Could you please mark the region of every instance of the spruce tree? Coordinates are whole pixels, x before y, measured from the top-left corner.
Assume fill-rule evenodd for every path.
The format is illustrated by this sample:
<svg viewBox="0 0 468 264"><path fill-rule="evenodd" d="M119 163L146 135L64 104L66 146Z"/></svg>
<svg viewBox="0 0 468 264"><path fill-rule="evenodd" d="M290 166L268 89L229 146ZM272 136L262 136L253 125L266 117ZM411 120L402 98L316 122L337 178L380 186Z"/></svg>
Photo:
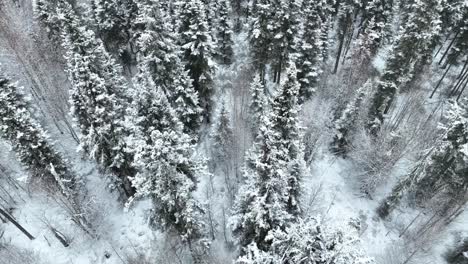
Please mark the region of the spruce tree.
<svg viewBox="0 0 468 264"><path fill-rule="evenodd" d="M54 148L53 144L49 142L48 136L39 124L34 120L29 111L29 105L23 94L20 93L19 88L16 84L11 83L9 79L0 77L0 136L11 143L18 159L27 169L30 173L30 182L39 183L49 191L54 192L59 192L66 198L70 205L66 207L71 213L73 218L85 231L90 232L90 225L81 211L77 197L81 183L74 173L70 170L68 164Z"/></svg>
<svg viewBox="0 0 468 264"><path fill-rule="evenodd" d="M356 96L349 102L339 118L335 123L336 134L334 135L333 140L331 144L331 149L336 155L345 156L350 150L351 141L353 132L356 127L357 118L359 115L363 101L368 94L371 86L372 86L370 82L368 82L358 90Z"/></svg>
<svg viewBox="0 0 468 264"><path fill-rule="evenodd" d="M230 114L226 108L225 102L223 102L218 118L217 122L215 124L214 130L212 134L213 144L212 149L213 147L214 163L228 162L232 160L234 154L232 150L234 145L234 134L233 129L231 123Z"/></svg>
<svg viewBox="0 0 468 264"><path fill-rule="evenodd" d="M319 77L322 71L322 65L324 61L324 44L321 38L323 31L326 26L327 21L325 20L328 15L328 4L326 0L318 1L306 0L302 2L302 7L304 19L302 27L303 31L300 41L299 49L298 68L298 79L301 85L300 94L300 100L303 101L309 99L316 89L318 84Z"/></svg>
<svg viewBox="0 0 468 264"><path fill-rule="evenodd" d="M273 231L269 238L272 244L271 249L267 251L260 250L255 243L250 244L245 255L240 257L236 262L238 264L300 264L304 263L311 264L327 263L342 264L371 264L375 263L373 259L366 256L361 248L357 232L350 226L345 226L335 230L322 223L319 219L312 218L305 221L301 220L297 223L293 224L284 230L277 229Z"/></svg>
<svg viewBox="0 0 468 264"><path fill-rule="evenodd" d="M270 62L271 58L270 53L272 49L272 41L273 37L272 30L272 13L273 5L270 0L258 0L251 4L254 10L249 35L249 39L253 62L254 69L260 74L261 83L265 83L266 65Z"/></svg>
<svg viewBox="0 0 468 264"><path fill-rule="evenodd" d="M204 111L205 120L209 123L212 102L211 98L213 91L213 80L214 68L212 60L213 53L213 49L212 37L209 30L206 18L206 11L203 3L199 0L185 0L182 7L180 16L182 21L179 31L180 35L180 44L182 48L184 61L190 77L193 81L193 85L200 97L200 103Z"/></svg>
<svg viewBox="0 0 468 264"><path fill-rule="evenodd" d="M341 57L343 56L343 50L346 44L352 36L354 29L354 18L361 8L362 2L357 0L344 0L342 1L337 1L337 6L338 10L337 15L337 28L338 46L333 73L337 73Z"/></svg>
<svg viewBox="0 0 468 264"><path fill-rule="evenodd" d="M286 155L278 147L278 141L279 133L273 129L272 117L271 113L262 116L259 132L256 142L248 158L244 175L245 181L244 185L240 188L234 207L232 220L233 226L233 231L245 253L245 247L254 242L261 250L268 250L270 246L270 242L266 238L271 231L279 228L284 229L293 217L287 212L287 189L283 187L288 185L284 170L283 169L288 165L277 157Z"/></svg>
<svg viewBox="0 0 468 264"><path fill-rule="evenodd" d="M59 19L56 12L57 4L61 1L65 1L63 0L36 0L34 8L34 11L38 19L48 32L48 36L52 39L58 41L60 34L60 24ZM76 3L74 0L65 0L67 2L74 7Z"/></svg>
<svg viewBox="0 0 468 264"><path fill-rule="evenodd" d="M127 99L127 83L122 75L122 69L105 50L102 42L96 39L94 33L82 26L82 22L67 3L60 3L57 9L61 24L62 30L63 46L66 52L67 69L72 86L70 93L71 98L72 112L79 126L80 132L80 148L99 163L104 169L108 169L118 177L127 196L131 196L133 192L128 177L136 173L131 163L132 158L126 150L126 145L124 141L127 132L123 124L123 116Z"/></svg>
<svg viewBox="0 0 468 264"><path fill-rule="evenodd" d="M27 102L23 95L19 92L19 88L8 79L4 78L0 78L0 129L2 137L11 143L16 154L21 163L26 166L35 180L43 181L45 185L49 184L58 188L64 185L65 189L60 191L67 192L74 191L77 183L75 178L69 170L60 156L47 141L47 137L45 132L37 122L32 118L28 108ZM58 179L53 175L58 175Z"/></svg>
<svg viewBox="0 0 468 264"><path fill-rule="evenodd" d="M285 155L277 157L287 165L288 201L287 204L287 209L290 214L296 217L300 215L301 211L299 203L299 199L301 192L300 185L305 172L304 150L304 146L302 142L299 114L300 107L298 101L300 86L297 80L297 72L294 63L287 68L287 78L282 85L278 93L273 100L272 106L273 116L272 121L274 130L278 132L278 149Z"/></svg>
<svg viewBox="0 0 468 264"><path fill-rule="evenodd" d="M376 134L380 129L384 120L384 117L388 112L400 86L414 78L415 69L429 63L429 60L432 55L432 51L436 44L440 34L440 18L441 4L440 0L425 0L412 3L408 3L408 17L406 22L403 26L399 37L394 44L386 65L384 72L377 86L376 91L370 105L369 115L368 128L372 134Z"/></svg>
<svg viewBox="0 0 468 264"><path fill-rule="evenodd" d="M371 59L375 56L378 50L382 45L388 36L392 21L394 4L393 0L388 1L372 0L367 3L363 16L362 26L359 29L360 34L357 41L357 47L355 52L361 59L361 63L368 64Z"/></svg>
<svg viewBox="0 0 468 264"><path fill-rule="evenodd" d="M138 0L139 13L137 19L143 30L138 38L137 43L141 54L138 60L140 66L147 67L155 83L163 89L181 121L184 125L184 131L187 133L194 133L198 128L201 122L201 113L202 109L200 108L198 94L194 89L192 82L179 57L180 53L180 49L176 43L176 37L170 29L169 22L169 18L163 11L161 0Z"/></svg>
<svg viewBox="0 0 468 264"><path fill-rule="evenodd" d="M134 26L137 12L137 6L134 0L92 0L90 3L90 14L94 25L99 35L103 40L105 44L112 48L120 49L120 53L124 51L130 43L132 36L133 24Z"/></svg>
<svg viewBox="0 0 468 264"><path fill-rule="evenodd" d="M241 246L245 247L253 242L262 250L268 250L271 244L266 238L272 230L286 228L289 223L296 221L301 212L299 203L300 185L304 169L304 163L300 138L297 97L299 90L299 84L296 78L297 72L294 66L290 66L287 72L288 77L283 84L272 102L272 108L270 112L264 112L261 118L258 136L247 162L245 173L245 185L241 187L234 209L234 233L238 238Z"/></svg>
<svg viewBox="0 0 468 264"><path fill-rule="evenodd" d="M143 71L136 79L134 91L135 100L132 102L131 113L134 125L134 136L132 145L135 150L135 163L139 171L132 180L133 185L136 189L136 194L132 199L149 197L153 200L152 222L154 226L170 233L175 233L193 250L194 243L203 237L204 224L202 220L203 208L193 196L198 179L208 174L205 164L192 158L195 148L190 137L183 132L183 126L177 117L166 96L155 83L148 72Z"/></svg>
<svg viewBox="0 0 468 264"><path fill-rule="evenodd" d="M268 101L265 92L265 86L262 84L260 74L256 74L250 85L250 90L251 98L249 108L249 115L250 119L249 121L255 135L256 133L262 116L266 110L268 105Z"/></svg>
<svg viewBox="0 0 468 264"><path fill-rule="evenodd" d="M232 38L233 32L232 28L232 24L230 20L230 16L232 12L228 0L219 0L219 4L217 12L219 17L217 23L216 35L217 45L216 44L217 49L216 54L222 64L228 65L232 63L233 51L233 46L234 44Z"/></svg>
<svg viewBox="0 0 468 264"><path fill-rule="evenodd" d="M274 10L274 16L272 16L271 26L271 30L273 34L271 55L273 75L273 81L279 84L281 81L281 73L287 67L290 60L295 61L298 54L298 41L297 32L299 32L300 6L300 2L296 0L288 1L290 0L280 0L272 6Z"/></svg>

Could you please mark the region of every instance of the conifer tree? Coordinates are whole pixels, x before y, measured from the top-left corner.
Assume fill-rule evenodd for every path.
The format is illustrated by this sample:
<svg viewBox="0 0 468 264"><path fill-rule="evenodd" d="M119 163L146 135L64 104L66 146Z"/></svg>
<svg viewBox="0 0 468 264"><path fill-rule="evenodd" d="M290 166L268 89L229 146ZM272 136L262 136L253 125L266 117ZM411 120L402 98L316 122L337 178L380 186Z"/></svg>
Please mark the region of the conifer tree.
<svg viewBox="0 0 468 264"><path fill-rule="evenodd" d="M288 77L273 100L271 112L262 114L257 140L248 159L245 174L246 183L241 189L234 210L234 233L238 236L241 246L245 247L253 242L262 250L268 250L270 243L266 238L271 231L277 229L284 229L291 221L296 221L301 212L299 203L300 185L304 170L303 149L300 139L297 98L299 90L299 84L296 78L297 72L294 66L289 66L287 73Z"/></svg>
<svg viewBox="0 0 468 264"><path fill-rule="evenodd" d="M61 1L65 0L36 0L34 8L35 13L38 19L48 32L49 37L54 40L58 40L58 36L60 35L60 23L57 16L56 10L57 4ZM76 3L74 0L67 0L68 3L74 7Z"/></svg>
<svg viewBox="0 0 468 264"><path fill-rule="evenodd" d="M67 3L59 3L57 10L62 29L63 46L66 51L67 68L72 86L71 95L72 113L78 123L80 131L80 148L98 162L103 168L108 169L119 177L123 189L128 197L133 193L128 177L134 175L134 169L131 164L132 158L125 149L126 145L124 141L127 132L122 122L127 96L127 83L121 74L122 69L105 50L102 42L96 39L94 33L82 26L82 22Z"/></svg>
<svg viewBox="0 0 468 264"><path fill-rule="evenodd" d="M426 153L410 173L397 184L393 189L390 195L383 201L378 209L378 213L382 218L386 218L395 208L399 203L406 191L411 187L414 192L417 205L424 205L430 200L437 196L438 202L441 206L440 210L447 210L461 202L463 197L468 189L468 168L467 164L468 156L468 106L465 100L464 104L454 104L452 110L449 112L447 120L448 126L443 129L443 138L437 145Z"/></svg>
<svg viewBox="0 0 468 264"><path fill-rule="evenodd" d="M217 46L217 56L222 63L227 65L231 64L233 55L233 44L232 36L233 32L232 28L232 24L230 20L230 16L232 12L228 0L219 0L219 4L217 12L218 12L217 29L217 34L216 38L217 42L216 48Z"/></svg>
<svg viewBox="0 0 468 264"><path fill-rule="evenodd" d="M90 14L99 36L103 39L104 43L112 47L116 47L122 51L128 46L132 37L132 32L137 12L137 6L134 0L92 0L90 4Z"/></svg>
<svg viewBox="0 0 468 264"><path fill-rule="evenodd" d="M424 0L408 4L408 18L401 31L399 37L394 44L384 72L377 86L375 94L371 102L369 113L369 119L368 128L372 134L376 134L379 130L384 120L384 115L387 114L399 88L403 84L413 79L416 69L428 64L431 56L432 58L432 51L436 44L440 34L440 18L441 4L440 0Z"/></svg>
<svg viewBox="0 0 468 264"><path fill-rule="evenodd" d="M139 64L147 67L155 83L163 89L167 95L179 118L184 125L184 131L187 133L192 133L196 131L201 122L201 113L202 109L200 108L198 94L194 89L192 82L179 57L180 53L180 49L176 44L176 38L174 34L170 29L168 15L163 12L161 1L155 0L138 0L139 13L137 21L144 30L138 37L137 44L141 53L139 59Z"/></svg>
<svg viewBox="0 0 468 264"><path fill-rule="evenodd" d="M265 84L266 65L270 62L271 58L270 54L272 47L272 41L273 37L272 32L272 28L271 24L273 20L272 17L273 16L272 11L273 6L270 0L258 0L252 3L253 12L252 25L249 34L249 39L251 50L253 62L255 69L260 75L261 82Z"/></svg>
<svg viewBox="0 0 468 264"><path fill-rule="evenodd" d="M278 157L285 155L281 149L278 149L278 141L279 133L273 129L272 114L263 114L259 130L259 134L247 162L244 176L245 178L245 183L240 189L234 206L232 222L233 224L233 231L245 253L245 247L254 242L261 250L268 250L270 246L270 242L266 238L271 231L279 228L284 229L293 217L287 212L287 205L288 199L287 188L283 188L288 184L283 169L288 165Z"/></svg>
<svg viewBox="0 0 468 264"><path fill-rule="evenodd" d="M71 205L67 207L78 225L85 229L85 231L90 232L90 226L86 218L82 213L77 200L77 194L80 189L80 181L69 168L66 162L49 141L47 134L31 115L28 108L28 102L20 92L16 84L11 83L9 79L0 77L0 136L10 142L15 152L18 159L27 169L31 174L31 182L40 183L51 192L60 192L67 200Z"/></svg>
<svg viewBox="0 0 468 264"><path fill-rule="evenodd" d="M152 223L157 227L165 231L179 235L184 243L188 245L192 252L194 243L203 237L204 224L202 220L203 208L193 196L198 178L208 175L205 164L192 158L195 149L190 137L183 132L183 126L177 117L166 96L155 83L148 72L143 71L136 79L134 91L135 100L132 102L131 115L134 122L134 133L133 146L135 150L135 162L139 171L132 180L133 185L136 189L136 195L131 199L150 197L153 202Z"/></svg>
<svg viewBox="0 0 468 264"><path fill-rule="evenodd" d="M338 1L337 4L338 11L337 14L337 24L338 50L336 55L335 64L333 72L335 74L338 70L340 60L343 55L343 50L346 44L351 37L354 30L353 25L354 17L358 12L363 2L356 0L344 0L342 1Z"/></svg>
<svg viewBox="0 0 468 264"><path fill-rule="evenodd" d="M338 155L345 156L349 152L350 144L351 135L356 126L356 123L362 103L369 91L371 86L372 86L370 82L368 82L359 89L358 88L357 95L347 105L340 117L335 124L336 133L333 138L331 145L331 149L334 153Z"/></svg>
<svg viewBox="0 0 468 264"><path fill-rule="evenodd" d="M361 59L361 63L368 64L371 58L373 58L389 34L390 26L393 16L393 0L388 1L372 0L366 6L364 12L362 25L359 30L360 34L357 41L357 47L355 52Z"/></svg>
<svg viewBox="0 0 468 264"><path fill-rule="evenodd" d="M226 107L225 102L223 102L219 115L217 122L215 124L214 130L212 134L213 144L214 159L215 163L222 162L226 162L230 161L233 157L233 153L232 149L234 145L234 135L233 130L230 119L230 115Z"/></svg>
<svg viewBox="0 0 468 264"><path fill-rule="evenodd" d="M304 19L302 27L303 31L301 38L299 47L298 70L298 79L301 85L300 94L300 100L303 101L310 98L316 89L318 84L319 77L322 71L322 67L324 51L324 44L321 38L327 22L325 19L328 15L328 4L326 0L318 1L306 0L302 2L302 7Z"/></svg>
<svg viewBox="0 0 468 264"><path fill-rule="evenodd" d="M251 99L249 109L250 115L250 122L252 127L255 135L258 128L258 124L260 123L261 117L265 112L268 105L267 97L266 97L264 84L262 84L260 74L257 73L254 78L250 85L250 89Z"/></svg>
<svg viewBox="0 0 468 264"><path fill-rule="evenodd" d="M281 80L281 72L287 67L290 60L295 62L298 52L298 41L297 32L299 32L300 6L300 2L295 0L290 1L288 0L280 0L273 5L274 11L274 16L272 16L271 30L273 34L271 55L272 59L273 81L279 84Z"/></svg>
<svg viewBox="0 0 468 264"><path fill-rule="evenodd" d="M9 80L5 78L0 78L0 129L2 137L11 142L13 148L22 164L26 166L35 180L42 180L45 184L50 183L57 188L63 185L67 188L60 191L67 192L74 191L77 183L76 180L58 153L47 140L46 134L38 123L34 121L29 112L27 102L23 95L19 93L19 88ZM58 175L58 179L53 175ZM60 183L56 182L58 180L62 181Z"/></svg>
<svg viewBox="0 0 468 264"><path fill-rule="evenodd" d="M287 209L290 214L297 217L302 213L299 205L300 187L301 181L305 173L304 146L302 142L299 115L300 106L299 108L298 98L300 87L296 77L297 73L294 63L287 68L287 77L274 99L272 105L273 117L272 121L274 130L279 132L278 147L284 155L277 157L287 163L288 200Z"/></svg>
<svg viewBox="0 0 468 264"><path fill-rule="evenodd" d="M312 264L324 263L345 264L370 264L375 263L373 259L365 255L360 247L360 243L357 233L353 230L351 226L345 226L335 230L321 223L320 219L313 218L306 221L301 220L297 223L293 224L284 230L277 229L273 231L269 238L272 244L271 249L267 251L260 250L255 243L250 244L247 249L247 253L239 258L236 263L239 264L262 264L266 263L273 264L299 264L303 263Z"/></svg>
<svg viewBox="0 0 468 264"><path fill-rule="evenodd" d="M206 11L203 3L199 0L185 0L182 7L180 16L182 21L179 31L180 35L180 44L182 48L184 61L190 77L193 81L193 85L200 97L200 103L204 111L205 120L209 122L211 109L211 98L213 91L213 80L214 68L212 60L213 52L213 44L206 18Z"/></svg>

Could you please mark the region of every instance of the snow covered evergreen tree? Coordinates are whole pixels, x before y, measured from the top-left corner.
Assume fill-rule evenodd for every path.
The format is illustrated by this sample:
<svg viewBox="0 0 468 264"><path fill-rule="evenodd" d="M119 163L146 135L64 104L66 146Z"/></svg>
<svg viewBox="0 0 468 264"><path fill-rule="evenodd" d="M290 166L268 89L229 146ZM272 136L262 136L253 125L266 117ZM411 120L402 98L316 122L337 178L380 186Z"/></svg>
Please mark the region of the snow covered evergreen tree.
<svg viewBox="0 0 468 264"><path fill-rule="evenodd" d="M217 35L216 39L217 41L216 50L216 54L222 64L227 64L225 65L231 64L233 55L233 46L234 44L232 39L233 35L232 24L230 17L232 13L231 9L230 4L227 0L219 0L219 6L217 11L219 17L217 23Z"/></svg>
<svg viewBox="0 0 468 264"><path fill-rule="evenodd" d="M296 78L297 72L293 66L287 69L288 77L274 98L270 112L264 112L261 118L259 132L253 149L248 159L245 171L245 185L241 187L234 209L234 233L239 239L240 244L243 248L253 242L262 250L269 250L270 243L266 238L271 231L278 228L283 229L290 223L295 221L301 212L299 203L300 185L304 170L303 149L300 139L297 98L300 86Z"/></svg>
<svg viewBox="0 0 468 264"><path fill-rule="evenodd" d="M57 10L60 19L62 30L63 46L66 51L67 69L72 86L71 95L72 113L78 123L80 131L80 148L101 165L119 177L123 189L128 197L134 194L128 178L135 173L132 163L132 158L126 150L126 145L124 141L127 132L123 124L123 116L127 99L127 83L123 77L121 68L104 48L103 43L96 39L94 33L82 26L82 22L76 15L68 3L60 3Z"/></svg>
<svg viewBox="0 0 468 264"><path fill-rule="evenodd" d="M386 38L388 38L390 28L393 16L394 1L371 0L365 7L362 24L359 30L360 34L357 40L357 46L354 52L359 58L359 63L367 65L371 59L375 56L378 50L382 45Z"/></svg>
<svg viewBox="0 0 468 264"><path fill-rule="evenodd" d="M215 124L214 130L212 134L213 144L213 151L214 159L215 163L219 163L226 162L230 161L233 157L234 136L232 125L231 126L230 114L226 108L225 102L223 102L218 118L217 122Z"/></svg>
<svg viewBox="0 0 468 264"><path fill-rule="evenodd" d="M389 196L383 201L378 209L379 215L383 218L387 217L399 203L406 191L410 188L414 191L416 204L423 206L436 197L440 208L438 210L448 210L464 200L464 196L468 189L468 162L468 105L465 101L464 105L455 103L448 116L447 126L443 128L443 138L438 144L427 152L418 163L411 172L396 185Z"/></svg>
<svg viewBox="0 0 468 264"><path fill-rule="evenodd" d="M440 24L441 0L423 0L412 3L408 3L408 18L406 22L403 26L399 37L394 44L386 65L385 70L377 86L376 91L370 106L368 128L372 134L376 134L382 125L385 116L388 112L400 86L414 79L415 69L428 64L432 56L432 52L438 40L440 33Z"/></svg>
<svg viewBox="0 0 468 264"><path fill-rule="evenodd" d="M107 46L114 48L115 47L122 54L129 45L133 45L130 43L132 36L132 32L135 22L137 11L137 6L134 0L92 0L90 3L90 13L93 24L96 28L97 32Z"/></svg>
<svg viewBox="0 0 468 264"><path fill-rule="evenodd" d="M265 113L262 118L257 139L253 149L248 157L244 175L245 181L244 185L240 189L233 210L232 222L233 224L233 232L242 248L244 254L246 254L246 248L249 244L254 243L262 250L268 250L271 244L267 239L268 234L273 230L278 228L283 229L288 225L293 217L289 214L287 209L288 199L288 189L284 188L288 183L285 170L287 164L279 158L285 155L284 150L278 148L278 143L279 133L273 129L272 115Z"/></svg>
<svg viewBox="0 0 468 264"><path fill-rule="evenodd" d="M38 123L34 120L29 111L29 105L24 95L20 93L20 88L15 84L11 83L9 79L0 77L0 136L11 143L18 159L27 169L30 173L30 182L40 185L52 193L59 192L65 197L70 204L65 206L70 212L74 221L88 232L91 232L90 225L80 207L77 198L78 192L81 188L81 183L74 173L70 170L68 164L54 148L53 144L49 142L47 134Z"/></svg>
<svg viewBox="0 0 468 264"><path fill-rule="evenodd" d="M249 39L251 50L254 68L260 75L261 82L265 84L266 65L270 62L271 58L270 54L272 47L272 41L273 37L272 30L273 14L272 13L273 5L270 0L257 0L252 3L253 12L252 25L249 34Z"/></svg>
<svg viewBox="0 0 468 264"><path fill-rule="evenodd" d="M262 116L266 110L268 105L268 101L265 92L265 88L261 81L260 74L256 74L250 85L250 89L251 99L249 107L250 117L250 123L255 135L259 125Z"/></svg>
<svg viewBox="0 0 468 264"><path fill-rule="evenodd" d="M250 244L247 249L247 253L239 258L236 263L241 264L310 264L326 263L343 264L370 264L374 263L373 259L365 256L359 244L360 242L356 232L349 231L350 227L344 227L338 230L334 230L323 225L319 219L311 219L307 221L300 221L283 230L277 229L272 232L268 237L271 242L271 249L268 251L264 251L258 248L255 243Z"/></svg>
<svg viewBox="0 0 468 264"><path fill-rule="evenodd" d="M368 82L360 88L357 92L356 96L348 103L340 118L335 122L336 133L331 144L331 149L335 154L345 156L349 151L350 145L350 141L352 137L352 133L356 126L356 120L359 114L361 107L363 101L368 94L369 89L373 85L369 82Z"/></svg>
<svg viewBox="0 0 468 264"><path fill-rule="evenodd" d="M299 197L301 193L300 187L305 171L304 150L304 146L302 141L299 114L300 107L298 101L300 86L297 80L297 72L294 63L287 68L287 75L277 95L274 97L272 105L273 117L272 116L273 129L278 132L278 149L285 155L277 157L287 165L288 199L287 209L290 214L296 217L301 214L301 209L299 203Z"/></svg>
<svg viewBox="0 0 468 264"><path fill-rule="evenodd" d="M200 97L200 103L204 111L205 120L209 122L212 104L211 99L213 91L213 80L214 68L212 58L214 51L213 44L206 17L206 11L203 3L199 0L185 0L182 6L180 15L182 23L179 30L180 36L180 44L182 48L184 61L189 74L193 81L193 85Z"/></svg>
<svg viewBox="0 0 468 264"><path fill-rule="evenodd" d="M298 79L301 85L300 94L300 100L303 101L309 99L315 91L317 87L319 77L322 71L322 68L324 48L321 37L323 30L326 26L327 21L325 19L328 15L328 4L326 0L318 1L306 0L302 2L302 10L304 18L302 24L303 32L300 41L298 63Z"/></svg>
<svg viewBox="0 0 468 264"><path fill-rule="evenodd" d="M337 28L338 46L333 73L337 73L340 61L340 60L343 55L343 49L345 48L346 44L353 34L354 28L354 18L359 11L362 5L362 1L356 0L345 0L341 1L336 1L338 10L337 17Z"/></svg>
<svg viewBox="0 0 468 264"><path fill-rule="evenodd" d="M46 29L50 38L57 41L60 34L60 23L58 19L56 11L57 3L65 0L36 0L34 8L35 13L38 19ZM66 1L73 6L77 3L73 0Z"/></svg>
<svg viewBox="0 0 468 264"><path fill-rule="evenodd" d="M9 79L4 78L0 78L0 128L1 136L11 143L16 154L21 163L28 168L34 181L36 180L43 181L44 186L56 188L63 192L73 192L76 187L77 181L74 176L69 170L65 162L48 141L48 138L45 132L37 122L32 118L28 108L28 103L15 84L11 83ZM60 189L63 185L65 189Z"/></svg>
<svg viewBox="0 0 468 264"><path fill-rule="evenodd" d="M289 61L295 62L298 54L298 45L299 39L297 35L299 31L300 25L299 21L300 17L300 2L296 0L279 0L272 5L273 9L274 9L271 23L273 37L272 42L271 58L273 74L273 81L279 84L281 81L281 73L288 65Z"/></svg>
<svg viewBox="0 0 468 264"><path fill-rule="evenodd" d="M148 69L155 83L163 89L181 121L184 125L184 132L192 134L197 130L201 122L201 113L202 109L200 108L198 94L194 89L192 81L180 60L180 48L176 43L176 37L170 28L168 15L164 13L161 1L157 0L138 0L139 13L136 21L145 29L140 34L137 44L141 53L139 59L139 65Z"/></svg>
<svg viewBox="0 0 468 264"><path fill-rule="evenodd" d="M204 224L202 220L203 208L193 196L198 179L208 174L205 164L193 158L194 146L190 137L183 132L183 126L177 117L166 96L152 79L150 74L143 71L137 78L134 90L134 100L131 107L132 119L134 119L134 136L132 146L135 150L135 163L139 171L133 179L132 183L136 190L136 194L131 200L148 197L153 201L152 223L157 227L167 232L176 234L193 250L192 246L203 237Z"/></svg>

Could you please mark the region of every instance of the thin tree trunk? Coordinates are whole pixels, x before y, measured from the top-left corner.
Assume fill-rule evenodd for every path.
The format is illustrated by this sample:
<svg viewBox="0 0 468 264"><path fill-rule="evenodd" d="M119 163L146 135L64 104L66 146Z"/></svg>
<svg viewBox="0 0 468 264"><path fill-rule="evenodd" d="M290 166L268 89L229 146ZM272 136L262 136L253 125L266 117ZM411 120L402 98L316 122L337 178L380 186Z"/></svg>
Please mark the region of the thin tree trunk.
<svg viewBox="0 0 468 264"><path fill-rule="evenodd" d="M450 64L436 86L432 92L429 98L432 98L437 90L440 86L442 83L442 82L446 76L452 66L452 64Z"/></svg>
<svg viewBox="0 0 468 264"><path fill-rule="evenodd" d="M452 46L457 38L459 33L459 31L457 31L454 37L451 41L449 45L444 53L438 63L440 65L450 50Z"/></svg>
<svg viewBox="0 0 468 264"><path fill-rule="evenodd" d="M33 236L24 228L9 214L1 208L0 209L0 214L2 215L12 223L25 235L31 240L33 240L36 238Z"/></svg>

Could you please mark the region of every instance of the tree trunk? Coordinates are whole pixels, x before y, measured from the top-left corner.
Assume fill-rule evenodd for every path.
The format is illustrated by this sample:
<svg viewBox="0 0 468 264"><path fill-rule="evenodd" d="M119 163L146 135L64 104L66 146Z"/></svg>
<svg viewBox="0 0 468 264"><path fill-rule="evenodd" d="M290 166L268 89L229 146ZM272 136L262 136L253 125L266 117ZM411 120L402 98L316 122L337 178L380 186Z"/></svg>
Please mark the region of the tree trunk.
<svg viewBox="0 0 468 264"><path fill-rule="evenodd" d="M442 82L452 66L452 64L450 64L436 86L432 92L429 98L432 98L437 90L440 86Z"/></svg>
<svg viewBox="0 0 468 264"><path fill-rule="evenodd" d="M12 223L25 235L31 240L33 240L36 238L33 236L24 228L9 214L1 208L0 209L0 214L2 215Z"/></svg>

